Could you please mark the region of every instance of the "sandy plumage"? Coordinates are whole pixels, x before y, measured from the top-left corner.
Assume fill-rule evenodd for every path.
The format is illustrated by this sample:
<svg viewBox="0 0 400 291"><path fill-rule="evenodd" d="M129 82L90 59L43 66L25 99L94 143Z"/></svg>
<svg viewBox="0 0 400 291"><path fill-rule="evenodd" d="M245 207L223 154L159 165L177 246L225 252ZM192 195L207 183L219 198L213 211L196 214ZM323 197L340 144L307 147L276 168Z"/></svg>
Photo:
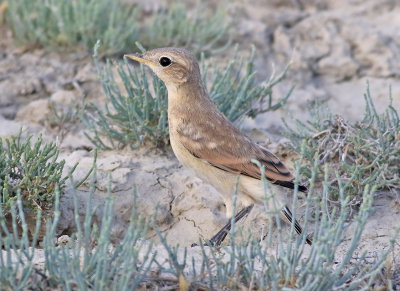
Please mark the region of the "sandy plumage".
<svg viewBox="0 0 400 291"><path fill-rule="evenodd" d="M251 161L255 159L265 167L265 178L273 184L294 189L294 177L280 160L266 149L253 142L236 128L217 108L209 97L202 83L198 63L194 56L188 50L176 48L162 48L147 52L140 56L128 55L129 58L148 65L159 78L166 84L168 91L168 115L171 146L176 156L181 163L190 168L201 178L215 187L221 194L225 203L228 217L232 217L232 199L237 185L238 201L240 206L247 207L255 203L262 203L265 198L265 191L261 179L261 172L258 166ZM269 200L269 207L279 209L283 220L290 224L293 219L292 214L285 204L284 194L274 188L274 198ZM302 232L300 225L295 220L295 228L298 233ZM307 187L299 186L300 191L307 192ZM307 243L311 244L311 240L307 239Z"/></svg>

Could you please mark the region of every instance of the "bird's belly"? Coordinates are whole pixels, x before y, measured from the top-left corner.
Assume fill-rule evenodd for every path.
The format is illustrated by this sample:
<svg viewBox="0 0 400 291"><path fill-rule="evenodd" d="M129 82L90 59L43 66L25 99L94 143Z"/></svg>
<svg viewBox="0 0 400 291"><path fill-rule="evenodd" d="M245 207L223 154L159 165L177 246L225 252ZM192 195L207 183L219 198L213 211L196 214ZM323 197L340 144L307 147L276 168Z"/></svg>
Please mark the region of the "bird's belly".
<svg viewBox="0 0 400 291"><path fill-rule="evenodd" d="M232 174L214 167L205 161L196 157L189 152L184 146L177 141L171 135L171 145L175 155L180 162L189 169L193 170L198 177L207 182L216 188L222 195L224 191L225 192L229 192L233 189L230 189L235 180L237 175Z"/></svg>
<svg viewBox="0 0 400 291"><path fill-rule="evenodd" d="M254 203L259 203L263 201L264 193L262 183L262 181L235 174L216 168L205 161L194 156L178 141L171 134L170 136L171 145L176 157L183 165L195 172L196 177L197 176L205 182L213 186L222 196L225 204L227 217L231 217L233 213L233 209L232 208L234 195L238 194L237 207L239 211L241 207L244 207Z"/></svg>

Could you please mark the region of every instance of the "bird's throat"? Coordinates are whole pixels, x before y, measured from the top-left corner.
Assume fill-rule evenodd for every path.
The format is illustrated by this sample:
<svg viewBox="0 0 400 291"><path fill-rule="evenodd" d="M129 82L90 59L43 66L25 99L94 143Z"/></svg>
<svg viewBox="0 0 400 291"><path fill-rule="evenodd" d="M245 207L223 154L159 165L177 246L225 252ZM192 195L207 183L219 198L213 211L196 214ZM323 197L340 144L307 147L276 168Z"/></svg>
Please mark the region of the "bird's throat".
<svg viewBox="0 0 400 291"><path fill-rule="evenodd" d="M183 105L193 107L203 106L207 104L213 103L210 98L208 94L201 81L195 81L189 82L189 81L175 86L171 85L167 86L168 94L168 98L169 106L176 106L180 107Z"/></svg>
<svg viewBox="0 0 400 291"><path fill-rule="evenodd" d="M208 95L204 87L200 82L193 84L188 82L172 88L168 87L168 115L170 130L174 128L180 122L187 120L195 121L207 117L211 112L209 111L218 110ZM171 116L175 117L172 121Z"/></svg>

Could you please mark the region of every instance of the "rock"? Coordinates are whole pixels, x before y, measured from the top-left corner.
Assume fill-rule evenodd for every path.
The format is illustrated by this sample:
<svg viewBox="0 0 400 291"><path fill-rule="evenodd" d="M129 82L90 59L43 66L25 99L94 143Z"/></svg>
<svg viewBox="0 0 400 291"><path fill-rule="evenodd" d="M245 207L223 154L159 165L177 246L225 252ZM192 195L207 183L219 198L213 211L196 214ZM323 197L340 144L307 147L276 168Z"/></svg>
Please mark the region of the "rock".
<svg viewBox="0 0 400 291"><path fill-rule="evenodd" d="M386 109L389 104L389 90L391 86L393 101L393 107L398 110L400 107L400 98L396 98L396 96L400 96L400 81L390 80L383 78L377 78L365 77L365 78L343 82L339 84L335 83L327 83L323 85L327 92L329 98L327 103L330 111L352 120L362 120L365 110L365 101L363 97L367 89L367 82L369 82L371 95L378 113L381 114Z"/></svg>
<svg viewBox="0 0 400 291"><path fill-rule="evenodd" d="M9 55L2 59L0 57L0 80L6 79L6 78L14 73L16 73L23 68L22 64L21 64L20 60L10 53Z"/></svg>
<svg viewBox="0 0 400 291"><path fill-rule="evenodd" d="M258 41L255 43L259 45L265 43L264 35L266 31L267 27L268 26L264 23L260 21L255 21L250 19L250 18L248 19L243 19L240 24L237 32L239 36L245 37L254 33L258 36Z"/></svg>
<svg viewBox="0 0 400 291"><path fill-rule="evenodd" d="M289 28L294 26L308 16L309 16L309 13L299 10L288 10L287 9L279 11L279 13L275 13L275 11L271 11L271 16L273 15L276 20L275 25L278 26L282 26L286 28Z"/></svg>
<svg viewBox="0 0 400 291"><path fill-rule="evenodd" d="M5 119L0 115L0 137L3 139L9 138L14 135L18 135L19 132L22 126L22 123Z"/></svg>
<svg viewBox="0 0 400 291"><path fill-rule="evenodd" d="M332 43L331 52L327 57L323 57L315 68L316 74L322 75L329 76L337 82L346 79L356 78L360 66L358 64L352 57L351 49L349 44L339 37L336 37Z"/></svg>
<svg viewBox="0 0 400 291"><path fill-rule="evenodd" d="M16 88L13 88L12 82L8 80L7 80L0 82L0 90L1 94L0 99L0 107L9 106L11 105L16 101L14 100L16 92Z"/></svg>
<svg viewBox="0 0 400 291"><path fill-rule="evenodd" d="M57 91L51 95L50 100L51 101L61 105L70 105L77 101L76 95L71 91L61 90L59 90Z"/></svg>
<svg viewBox="0 0 400 291"><path fill-rule="evenodd" d="M18 86L15 81L11 78L8 78L0 82L0 89L1 95L0 102L0 106L5 106L10 105L15 103L15 98L19 93L20 88Z"/></svg>
<svg viewBox="0 0 400 291"><path fill-rule="evenodd" d="M79 69L75 77L75 79L79 82L87 82L98 81L98 77L96 69L93 65L92 63L89 63Z"/></svg>
<svg viewBox="0 0 400 291"><path fill-rule="evenodd" d="M90 141L84 134L84 130L83 132L82 130L75 133L76 132L67 132L63 139L62 140L60 146L60 148L68 150L79 150L84 149L88 150L94 148L93 144Z"/></svg>
<svg viewBox="0 0 400 291"><path fill-rule="evenodd" d="M185 236L169 236L171 243L177 243L188 245L198 240L199 232L205 237L211 236L215 232L226 222L225 209L218 193L211 187L192 175L187 169L180 167L175 158L157 155L153 152L140 151L99 152L97 162L97 182L96 189L92 196L92 205L98 207L94 216L98 224L103 216L103 209L109 188L114 198L114 211L116 215L112 230L112 239L117 240L123 237L133 209L135 206L142 216L150 218L155 217L156 224L163 231L170 230L178 232L185 231ZM62 218L57 232L67 234L74 229L73 200L74 195L78 200L80 219L84 219L86 204L89 198L88 192L90 185L90 177L78 191L68 187L60 205ZM82 150L63 154L59 157L66 160L63 176L79 161L79 165L73 175L75 183L81 180L89 171L93 164L93 154ZM180 227L184 221L187 228L183 231ZM147 236L155 237L154 231L150 231Z"/></svg>
<svg viewBox="0 0 400 291"><path fill-rule="evenodd" d="M41 82L36 76L32 75L26 75L24 79L20 79L20 78L14 80L14 84L13 85L18 91L18 95L23 96L32 95L30 94L36 93L41 90L42 85Z"/></svg>
<svg viewBox="0 0 400 291"><path fill-rule="evenodd" d="M72 152L62 152L59 157L59 160L65 160L65 165L63 171L63 176L66 176L69 172L75 165L77 162L79 165L76 169L73 176L75 181L79 181L83 179L86 175L93 165L93 153L89 153L88 151L84 150L77 150Z"/></svg>
<svg viewBox="0 0 400 291"><path fill-rule="evenodd" d="M277 51L284 51L291 54L294 48L298 50L298 54L307 61L316 60L326 56L330 51L330 40L335 34L335 27L332 19L327 19L321 16L315 16L313 17L305 18L290 29L286 29L280 28L277 32L278 34L274 37L277 41L275 45ZM280 34L284 33L290 40L288 43L292 46L284 46L279 42ZM322 21L326 22L324 26L317 25Z"/></svg>
<svg viewBox="0 0 400 291"><path fill-rule="evenodd" d="M21 259L23 263L24 262L28 262L32 261L35 267L39 269L40 270L44 270L44 268L46 260L45 250L43 249L36 249L32 247L28 247L27 249L21 250L16 250L10 249L9 251L3 250L1 250L2 254L0 255L4 258L9 256L10 260L10 261L7 262L12 265L16 265L17 266L21 264ZM21 274L17 271L17 277L16 279L21 276L26 276L26 274ZM28 258L30 257L26 255L28 254L32 254L32 258Z"/></svg>
<svg viewBox="0 0 400 291"><path fill-rule="evenodd" d="M0 107L0 115L7 119L11 120L15 118L16 114L16 113L18 110L18 105L16 104L12 104L12 105Z"/></svg>
<svg viewBox="0 0 400 291"><path fill-rule="evenodd" d="M49 100L48 98L44 99L41 99L30 102L30 103L18 111L16 118L17 121L23 121L35 123L40 123L47 119L47 115L50 113Z"/></svg>
<svg viewBox="0 0 400 291"><path fill-rule="evenodd" d="M387 77L395 75L400 76L400 66L398 60L400 53L399 43L393 36L386 33L379 27L374 26L368 23L363 22L357 21L349 21L343 28L342 32L344 37L352 47L354 58L360 65L362 75L367 75L377 77ZM400 29L400 25L398 25L398 29Z"/></svg>
<svg viewBox="0 0 400 291"><path fill-rule="evenodd" d="M38 49L40 50L35 50L31 53L20 53L22 54L18 56L18 58L21 63L22 64L29 69L33 68L36 65L41 61L41 57L43 56L43 50Z"/></svg>

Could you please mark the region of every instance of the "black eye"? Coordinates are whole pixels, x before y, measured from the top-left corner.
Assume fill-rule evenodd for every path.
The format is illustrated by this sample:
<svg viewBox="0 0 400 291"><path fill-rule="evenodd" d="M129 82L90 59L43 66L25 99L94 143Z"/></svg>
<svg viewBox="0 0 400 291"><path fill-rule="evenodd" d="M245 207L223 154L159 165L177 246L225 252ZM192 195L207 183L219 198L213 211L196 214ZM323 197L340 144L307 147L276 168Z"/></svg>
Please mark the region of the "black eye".
<svg viewBox="0 0 400 291"><path fill-rule="evenodd" d="M161 57L159 61L160 65L164 67L166 67L170 65L171 63L171 59L170 59L167 57Z"/></svg>

